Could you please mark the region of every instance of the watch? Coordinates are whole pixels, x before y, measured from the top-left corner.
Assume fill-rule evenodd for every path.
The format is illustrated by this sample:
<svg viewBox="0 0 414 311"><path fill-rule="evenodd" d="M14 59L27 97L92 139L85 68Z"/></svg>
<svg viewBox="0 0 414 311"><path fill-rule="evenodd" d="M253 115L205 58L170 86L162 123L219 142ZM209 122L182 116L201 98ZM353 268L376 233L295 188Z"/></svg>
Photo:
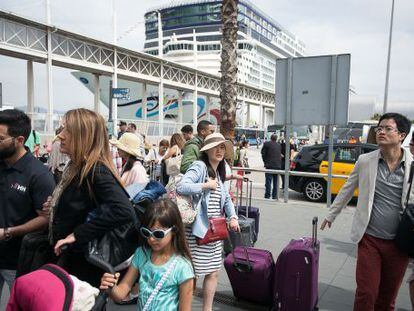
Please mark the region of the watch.
<svg viewBox="0 0 414 311"><path fill-rule="evenodd" d="M9 241L12 237L11 233L10 228L4 228L4 241Z"/></svg>

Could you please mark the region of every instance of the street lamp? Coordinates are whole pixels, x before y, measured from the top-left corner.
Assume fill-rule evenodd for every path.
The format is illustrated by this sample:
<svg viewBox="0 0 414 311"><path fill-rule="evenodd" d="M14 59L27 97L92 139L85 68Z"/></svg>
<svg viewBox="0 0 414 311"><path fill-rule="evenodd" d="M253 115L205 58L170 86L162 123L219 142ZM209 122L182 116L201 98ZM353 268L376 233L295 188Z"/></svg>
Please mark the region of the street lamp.
<svg viewBox="0 0 414 311"><path fill-rule="evenodd" d="M394 0L392 0L391 18L390 23L389 39L388 48L387 66L386 71L386 77L384 94L383 113L385 114L387 110L388 98L389 77L390 65L391 50L392 40L393 25L394 5Z"/></svg>

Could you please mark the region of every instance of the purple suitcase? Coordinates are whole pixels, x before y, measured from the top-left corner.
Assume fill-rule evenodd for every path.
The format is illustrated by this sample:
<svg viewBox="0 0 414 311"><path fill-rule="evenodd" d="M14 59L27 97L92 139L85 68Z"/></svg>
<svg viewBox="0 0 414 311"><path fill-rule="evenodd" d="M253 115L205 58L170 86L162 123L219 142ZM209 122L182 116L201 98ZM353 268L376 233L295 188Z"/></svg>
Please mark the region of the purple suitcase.
<svg viewBox="0 0 414 311"><path fill-rule="evenodd" d="M273 285L274 269L275 263L272 255L270 251L249 247L242 247L238 246L224 260L224 265L232 287L233 293L236 298L245 300L264 305L271 306L273 299Z"/></svg>
<svg viewBox="0 0 414 311"><path fill-rule="evenodd" d="M297 240L291 240L289 244L285 247L277 259L275 271L274 296L274 303L273 310L284 311L310 311L316 309L318 298L318 284L319 252L320 246L317 237L317 226L318 218L314 217L312 221L313 228L312 233L312 238L305 238Z"/></svg>
<svg viewBox="0 0 414 311"><path fill-rule="evenodd" d="M252 181L247 178L243 178L245 179L243 180L247 182L247 194L246 205L242 205L242 199L240 196L240 204L237 208L237 212L239 216L242 215L255 220L255 238L254 242L256 242L258 238L259 228L260 213L259 208L255 207L252 206Z"/></svg>

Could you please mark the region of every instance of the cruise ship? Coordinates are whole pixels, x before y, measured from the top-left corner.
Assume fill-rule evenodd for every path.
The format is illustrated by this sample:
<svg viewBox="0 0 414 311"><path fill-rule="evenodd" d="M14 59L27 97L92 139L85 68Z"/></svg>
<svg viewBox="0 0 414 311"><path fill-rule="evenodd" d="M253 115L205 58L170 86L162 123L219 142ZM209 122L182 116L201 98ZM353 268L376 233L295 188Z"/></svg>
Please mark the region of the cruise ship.
<svg viewBox="0 0 414 311"><path fill-rule="evenodd" d="M205 1L186 1L152 9L145 14L146 40L144 46L144 52L154 55L158 55L158 15L160 12L162 24L163 58L213 74L219 74L220 70L221 32L221 1L203 0ZM275 91L275 64L277 58L305 56L305 47L304 43L249 1L240 0L238 6L238 81L273 92Z"/></svg>

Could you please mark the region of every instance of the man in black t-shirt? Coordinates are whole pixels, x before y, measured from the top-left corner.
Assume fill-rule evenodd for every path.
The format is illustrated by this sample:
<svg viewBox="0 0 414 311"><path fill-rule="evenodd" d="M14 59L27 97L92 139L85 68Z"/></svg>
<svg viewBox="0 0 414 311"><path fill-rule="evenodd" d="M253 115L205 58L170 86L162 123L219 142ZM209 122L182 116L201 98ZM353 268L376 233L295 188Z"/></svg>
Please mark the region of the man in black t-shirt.
<svg viewBox="0 0 414 311"><path fill-rule="evenodd" d="M24 145L31 131L31 122L29 117L19 110L9 109L0 112L0 296L5 281L11 289L15 276L22 238L25 234L46 228L48 219L40 213L43 204L52 193L55 186L53 176L44 165L33 156Z"/></svg>

